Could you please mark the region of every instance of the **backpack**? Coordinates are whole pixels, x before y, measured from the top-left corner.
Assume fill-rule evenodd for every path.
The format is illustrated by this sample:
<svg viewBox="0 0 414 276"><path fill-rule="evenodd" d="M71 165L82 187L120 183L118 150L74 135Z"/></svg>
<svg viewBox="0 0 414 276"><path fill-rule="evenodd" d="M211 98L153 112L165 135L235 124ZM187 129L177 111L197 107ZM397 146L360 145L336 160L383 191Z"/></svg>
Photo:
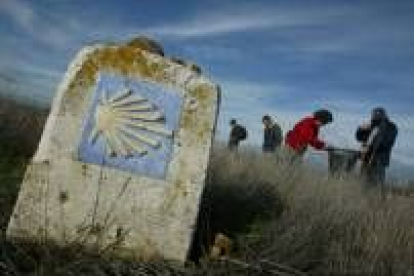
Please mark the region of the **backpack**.
<svg viewBox="0 0 414 276"><path fill-rule="evenodd" d="M238 136L240 140L246 140L248 135L246 128L242 126L239 126L239 134Z"/></svg>

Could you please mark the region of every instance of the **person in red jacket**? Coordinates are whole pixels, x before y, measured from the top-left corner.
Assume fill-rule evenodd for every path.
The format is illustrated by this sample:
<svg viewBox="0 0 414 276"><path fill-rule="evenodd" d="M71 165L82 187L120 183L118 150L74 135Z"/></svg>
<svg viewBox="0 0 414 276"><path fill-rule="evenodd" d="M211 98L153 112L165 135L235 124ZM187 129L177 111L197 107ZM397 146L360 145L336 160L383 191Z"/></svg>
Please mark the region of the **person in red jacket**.
<svg viewBox="0 0 414 276"><path fill-rule="evenodd" d="M325 109L321 109L314 112L312 116L305 117L296 124L293 129L288 132L285 138L285 145L288 149L292 153L297 156L302 156L305 152L308 146L310 146L318 150L330 150L331 148L325 142L318 138L319 131L320 127L327 125L333 121L333 117L331 112Z"/></svg>

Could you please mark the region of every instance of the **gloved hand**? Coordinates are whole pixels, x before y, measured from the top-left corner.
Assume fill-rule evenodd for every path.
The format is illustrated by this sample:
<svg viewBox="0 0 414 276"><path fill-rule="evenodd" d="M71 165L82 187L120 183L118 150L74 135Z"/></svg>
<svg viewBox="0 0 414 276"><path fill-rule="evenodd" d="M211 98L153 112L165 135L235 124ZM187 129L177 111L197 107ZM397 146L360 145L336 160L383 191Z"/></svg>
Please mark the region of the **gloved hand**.
<svg viewBox="0 0 414 276"><path fill-rule="evenodd" d="M365 122L363 123L358 127L361 129L366 130L371 128L371 123L369 122Z"/></svg>

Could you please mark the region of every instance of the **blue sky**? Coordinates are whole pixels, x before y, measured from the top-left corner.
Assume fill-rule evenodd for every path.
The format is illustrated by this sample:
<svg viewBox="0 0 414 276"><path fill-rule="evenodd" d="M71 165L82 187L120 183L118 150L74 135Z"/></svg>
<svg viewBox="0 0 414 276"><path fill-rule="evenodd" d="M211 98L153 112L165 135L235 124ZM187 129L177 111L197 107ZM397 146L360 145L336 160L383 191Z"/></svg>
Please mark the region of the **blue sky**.
<svg viewBox="0 0 414 276"><path fill-rule="evenodd" d="M167 54L187 58L200 64L211 78L221 85L223 92L223 99L219 121L218 136L223 139L227 138L229 118L234 117L250 129L249 143L260 144L262 135L260 121L263 114L268 113L276 117L286 132L296 120L320 107L330 108L334 113L336 121L321 134L335 146L358 147L353 138L356 125L367 119L372 108L376 106L384 106L394 121L399 125L400 131L393 158L396 164L414 167L414 111L412 107L414 100L414 0L380 1L346 1L324 0L255 1L227 0L194 1L182 0L169 1L151 0L96 1L84 0L0 0L0 94L15 97L41 105L49 105L57 86L68 63L82 46L96 42L115 41L125 41L132 37L143 34L151 36L163 44Z"/></svg>

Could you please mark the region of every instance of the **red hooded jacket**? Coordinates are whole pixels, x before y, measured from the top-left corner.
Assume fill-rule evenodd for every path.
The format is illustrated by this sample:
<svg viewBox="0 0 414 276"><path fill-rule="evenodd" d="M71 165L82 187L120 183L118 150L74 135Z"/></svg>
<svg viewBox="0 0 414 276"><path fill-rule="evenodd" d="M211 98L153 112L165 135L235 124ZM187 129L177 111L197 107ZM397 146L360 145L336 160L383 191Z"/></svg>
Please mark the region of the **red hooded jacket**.
<svg viewBox="0 0 414 276"><path fill-rule="evenodd" d="M301 153L305 151L308 145L312 146L316 149L323 149L325 146L325 142L321 141L318 137L320 125L319 125L317 120L313 117L306 117L300 121L295 125L293 129L288 132L285 139L285 144L297 152Z"/></svg>

